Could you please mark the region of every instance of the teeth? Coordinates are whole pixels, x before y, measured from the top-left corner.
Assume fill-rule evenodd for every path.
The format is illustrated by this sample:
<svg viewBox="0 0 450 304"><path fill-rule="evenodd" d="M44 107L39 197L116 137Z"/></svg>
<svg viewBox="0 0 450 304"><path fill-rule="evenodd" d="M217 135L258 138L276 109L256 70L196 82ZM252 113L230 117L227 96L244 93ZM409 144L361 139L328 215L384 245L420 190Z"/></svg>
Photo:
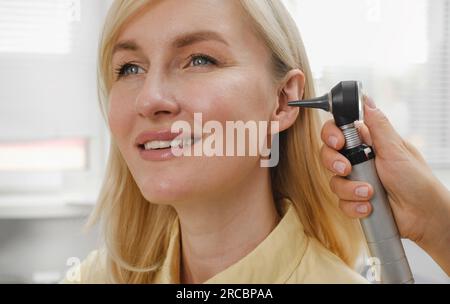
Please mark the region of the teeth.
<svg viewBox="0 0 450 304"><path fill-rule="evenodd" d="M170 147L171 142L169 141L150 141L145 144L145 149L148 150L154 149L165 148Z"/></svg>
<svg viewBox="0 0 450 304"><path fill-rule="evenodd" d="M162 141L158 140L146 142L144 146L146 151L147 150L162 149L172 147L172 148L177 147L184 147L192 145L193 141L191 138L187 138L183 139L175 139L171 141Z"/></svg>

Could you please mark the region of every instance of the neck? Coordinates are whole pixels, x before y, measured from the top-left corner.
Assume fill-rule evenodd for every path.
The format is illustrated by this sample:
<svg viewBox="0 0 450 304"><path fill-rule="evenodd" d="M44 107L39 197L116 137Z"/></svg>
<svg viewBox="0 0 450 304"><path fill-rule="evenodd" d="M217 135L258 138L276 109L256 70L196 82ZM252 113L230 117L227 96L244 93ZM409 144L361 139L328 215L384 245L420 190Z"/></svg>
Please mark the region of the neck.
<svg viewBox="0 0 450 304"><path fill-rule="evenodd" d="M265 167L255 179L253 174L251 179L247 179L243 185L234 191L228 191L227 195L212 199L208 202L175 206L180 220L181 238L180 279L182 283L202 283L237 262L249 253L268 236L278 223L280 219L273 197L270 181L269 171Z"/></svg>

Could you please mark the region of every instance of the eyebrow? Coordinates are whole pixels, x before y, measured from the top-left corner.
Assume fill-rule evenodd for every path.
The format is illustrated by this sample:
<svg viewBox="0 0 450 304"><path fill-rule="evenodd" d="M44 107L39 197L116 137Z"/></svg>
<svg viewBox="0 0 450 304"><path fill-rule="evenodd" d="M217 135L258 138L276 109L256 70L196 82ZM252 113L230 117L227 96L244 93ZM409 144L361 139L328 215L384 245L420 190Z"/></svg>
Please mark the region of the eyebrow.
<svg viewBox="0 0 450 304"><path fill-rule="evenodd" d="M112 52L113 56L116 52L123 51L140 51L141 49L134 40L125 40L127 41L120 42L115 45Z"/></svg>
<svg viewBox="0 0 450 304"><path fill-rule="evenodd" d="M217 41L229 46L228 42L219 34L213 31L197 31L199 32L194 32L181 35L175 38L171 45L174 48L182 48L199 42L213 40ZM127 40L118 43L114 46L112 54L114 54L119 51L126 51L124 50L133 51L141 51L141 47L133 40Z"/></svg>
<svg viewBox="0 0 450 304"><path fill-rule="evenodd" d="M173 48L181 48L203 41L214 40L222 43L228 46L229 45L225 39L218 33L213 31L197 31L199 32L187 33L189 34L184 34L176 38L172 44Z"/></svg>

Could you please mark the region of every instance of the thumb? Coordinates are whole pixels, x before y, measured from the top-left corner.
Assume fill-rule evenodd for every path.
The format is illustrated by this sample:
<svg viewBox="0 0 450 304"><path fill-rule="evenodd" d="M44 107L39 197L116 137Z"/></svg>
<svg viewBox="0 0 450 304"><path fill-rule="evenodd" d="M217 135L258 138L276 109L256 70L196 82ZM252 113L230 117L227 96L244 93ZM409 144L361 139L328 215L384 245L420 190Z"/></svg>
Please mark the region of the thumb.
<svg viewBox="0 0 450 304"><path fill-rule="evenodd" d="M396 131L385 114L379 109L378 109L373 101L370 97L365 97L364 114L364 124L368 127L373 144L375 150L378 155L382 157L388 155L386 150L392 151L392 148L396 147L402 144L402 139Z"/></svg>

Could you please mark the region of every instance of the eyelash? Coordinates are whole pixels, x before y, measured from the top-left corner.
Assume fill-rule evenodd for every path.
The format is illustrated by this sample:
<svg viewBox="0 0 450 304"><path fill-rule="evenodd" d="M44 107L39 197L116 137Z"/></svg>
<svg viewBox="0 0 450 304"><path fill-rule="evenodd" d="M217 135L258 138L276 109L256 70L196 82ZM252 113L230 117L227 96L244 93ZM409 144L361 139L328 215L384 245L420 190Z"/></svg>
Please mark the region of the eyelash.
<svg viewBox="0 0 450 304"><path fill-rule="evenodd" d="M128 62L123 64L122 64L117 68L115 70L115 74L117 79L128 76L129 75L125 75L126 70L131 67L136 67L140 68L138 65L133 62Z"/></svg>
<svg viewBox="0 0 450 304"><path fill-rule="evenodd" d="M118 80L129 75L131 74L126 75L126 70L131 67L135 67L140 68L136 63L132 62L129 62L122 64L117 68L115 70L115 74ZM196 59L205 59L209 62L214 65L218 65L218 61L214 58L210 56L203 54L194 54L189 57L190 59L189 64L193 62Z"/></svg>
<svg viewBox="0 0 450 304"><path fill-rule="evenodd" d="M191 62L195 59L201 58L205 59L210 62L214 65L217 65L218 63L218 61L214 58L210 56L203 54L194 54L190 56L190 62Z"/></svg>

